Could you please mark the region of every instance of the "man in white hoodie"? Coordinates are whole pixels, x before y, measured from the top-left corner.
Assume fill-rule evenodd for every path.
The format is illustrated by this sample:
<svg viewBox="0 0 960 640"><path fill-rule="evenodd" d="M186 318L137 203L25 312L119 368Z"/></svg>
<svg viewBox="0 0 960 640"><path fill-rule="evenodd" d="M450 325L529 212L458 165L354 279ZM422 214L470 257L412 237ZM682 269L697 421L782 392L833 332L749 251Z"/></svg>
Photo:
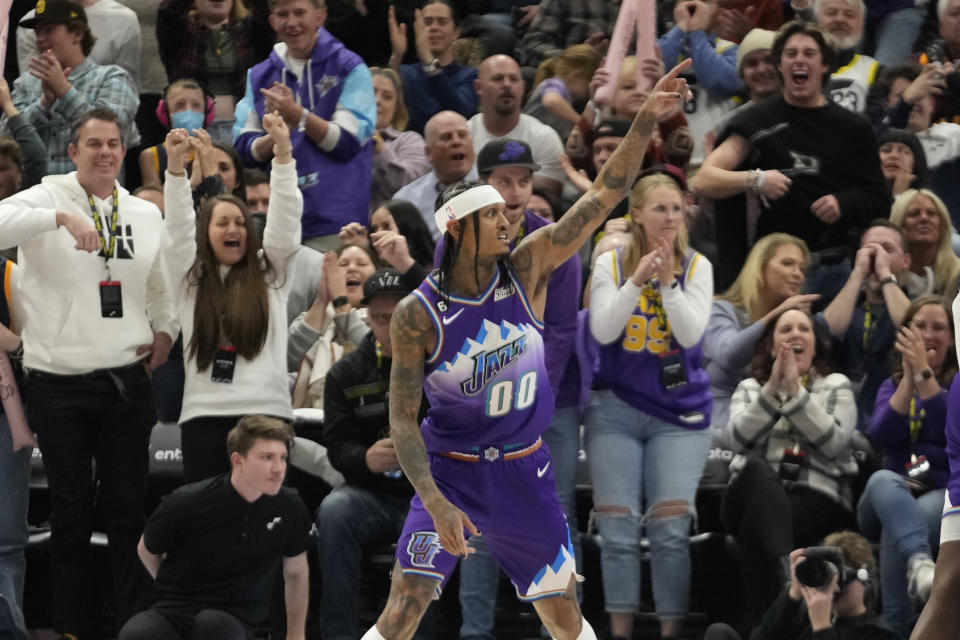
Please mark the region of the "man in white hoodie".
<svg viewBox="0 0 960 640"><path fill-rule="evenodd" d="M52 510L53 623L62 638L82 638L97 635L91 626L93 565L89 547L94 515L93 495L100 496L110 548L118 626L148 603L148 579L137 558L136 545L144 525L143 504L147 479L149 434L156 419L147 371L165 362L178 327L164 277L161 248L162 217L154 204L132 196L116 182L125 152L117 116L110 110L97 108L76 120L68 152L78 169L70 174L46 176L40 184L0 202L0 243L5 247L19 245L21 276L16 289L24 305L23 362L29 381L27 397L30 425L37 434L47 474ZM99 488L96 492L91 472L94 460Z"/></svg>

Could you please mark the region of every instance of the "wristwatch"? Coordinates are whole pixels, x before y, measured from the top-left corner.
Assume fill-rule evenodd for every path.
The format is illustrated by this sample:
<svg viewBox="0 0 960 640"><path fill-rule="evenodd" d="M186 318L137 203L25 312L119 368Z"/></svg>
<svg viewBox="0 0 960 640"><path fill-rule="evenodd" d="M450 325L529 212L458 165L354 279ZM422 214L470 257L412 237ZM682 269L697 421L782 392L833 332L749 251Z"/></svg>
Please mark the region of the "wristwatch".
<svg viewBox="0 0 960 640"><path fill-rule="evenodd" d="M879 280L878 285L880 289L888 283L898 284L898 280L894 274L891 274Z"/></svg>
<svg viewBox="0 0 960 640"><path fill-rule="evenodd" d="M307 119L309 114L309 110L305 107L302 107L302 111L298 123L297 130L302 133L305 132L306 128Z"/></svg>
<svg viewBox="0 0 960 640"><path fill-rule="evenodd" d="M423 71L428 75L434 75L439 72L440 68L440 64L439 59L435 58L429 63L422 64Z"/></svg>
<svg viewBox="0 0 960 640"><path fill-rule="evenodd" d="M920 383L933 377L933 372L931 368L927 367L922 370L914 374L914 383Z"/></svg>
<svg viewBox="0 0 960 640"><path fill-rule="evenodd" d="M349 300L344 294L333 299L332 302L334 308L340 307L349 304Z"/></svg>

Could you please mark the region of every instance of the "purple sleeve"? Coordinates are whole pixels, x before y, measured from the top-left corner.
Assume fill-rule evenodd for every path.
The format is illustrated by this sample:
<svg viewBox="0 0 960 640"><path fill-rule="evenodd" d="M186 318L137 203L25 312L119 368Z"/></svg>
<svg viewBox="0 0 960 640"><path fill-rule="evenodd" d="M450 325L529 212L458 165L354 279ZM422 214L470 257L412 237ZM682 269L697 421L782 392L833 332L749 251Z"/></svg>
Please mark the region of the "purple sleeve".
<svg viewBox="0 0 960 640"><path fill-rule="evenodd" d="M546 347L545 364L550 382L556 396L558 406L572 406L578 403L576 398L569 398L565 404L558 391L561 379L573 353L577 327L578 301L581 288L581 267L579 257L574 255L554 271L549 280L544 313L544 340Z"/></svg>
<svg viewBox="0 0 960 640"><path fill-rule="evenodd" d="M876 447L894 450L899 452L909 449L910 445L908 417L896 411L890 406L889 401L896 389L892 378L888 378L881 385L877 393L875 401L875 408L867 432L868 437Z"/></svg>
<svg viewBox="0 0 960 640"><path fill-rule="evenodd" d="M557 93L566 101L572 103L572 97L565 83L562 79L553 77L555 78L548 78L541 83L541 101L543 95L549 92Z"/></svg>
<svg viewBox="0 0 960 640"><path fill-rule="evenodd" d="M960 505L960 382L955 378L948 395L947 406L946 433L946 449L949 460L950 477L947 487L951 505Z"/></svg>

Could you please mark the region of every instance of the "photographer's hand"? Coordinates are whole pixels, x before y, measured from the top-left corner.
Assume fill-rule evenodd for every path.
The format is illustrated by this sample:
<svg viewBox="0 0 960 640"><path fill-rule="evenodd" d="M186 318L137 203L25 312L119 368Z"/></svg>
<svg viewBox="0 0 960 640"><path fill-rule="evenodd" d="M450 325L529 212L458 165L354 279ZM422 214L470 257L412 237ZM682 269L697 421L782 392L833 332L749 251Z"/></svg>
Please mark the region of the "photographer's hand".
<svg viewBox="0 0 960 640"><path fill-rule="evenodd" d="M801 590L813 632L816 633L832 626L832 613L834 596L837 592L839 576L832 564L827 564L833 571L833 575L828 585L822 588L814 588L801 585Z"/></svg>
<svg viewBox="0 0 960 640"><path fill-rule="evenodd" d="M796 576L796 566L801 562L805 561L804 550L803 548L792 551L789 556L790 564L791 581L789 586L788 595L793 601L800 601L803 597L801 589L802 587Z"/></svg>

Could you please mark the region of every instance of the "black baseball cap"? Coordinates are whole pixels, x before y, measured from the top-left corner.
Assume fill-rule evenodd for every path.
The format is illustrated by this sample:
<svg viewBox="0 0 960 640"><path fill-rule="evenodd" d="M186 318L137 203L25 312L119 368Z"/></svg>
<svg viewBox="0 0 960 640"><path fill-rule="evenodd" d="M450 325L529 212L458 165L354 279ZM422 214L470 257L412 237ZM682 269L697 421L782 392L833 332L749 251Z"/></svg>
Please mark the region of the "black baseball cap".
<svg viewBox="0 0 960 640"><path fill-rule="evenodd" d="M29 29L33 29L42 22L61 22L65 23L76 22L88 23L83 7L67 0L38 0L33 17L21 21L18 25Z"/></svg>
<svg viewBox="0 0 960 640"><path fill-rule="evenodd" d="M621 138L626 137L632 124L631 120L623 117L612 116L603 119L598 126L595 132L594 139L605 137L617 137Z"/></svg>
<svg viewBox="0 0 960 640"><path fill-rule="evenodd" d="M363 292L364 296L360 303L367 305L374 296L388 293L398 293L404 295L410 294L411 289L403 283L402 274L394 268L385 268L377 271L366 280L363 285Z"/></svg>
<svg viewBox="0 0 960 640"><path fill-rule="evenodd" d="M491 173L495 168L509 166L518 166L525 167L534 172L540 170L540 165L533 161L531 146L520 140L506 138L489 142L481 150L477 158L477 166L478 174L482 176Z"/></svg>

